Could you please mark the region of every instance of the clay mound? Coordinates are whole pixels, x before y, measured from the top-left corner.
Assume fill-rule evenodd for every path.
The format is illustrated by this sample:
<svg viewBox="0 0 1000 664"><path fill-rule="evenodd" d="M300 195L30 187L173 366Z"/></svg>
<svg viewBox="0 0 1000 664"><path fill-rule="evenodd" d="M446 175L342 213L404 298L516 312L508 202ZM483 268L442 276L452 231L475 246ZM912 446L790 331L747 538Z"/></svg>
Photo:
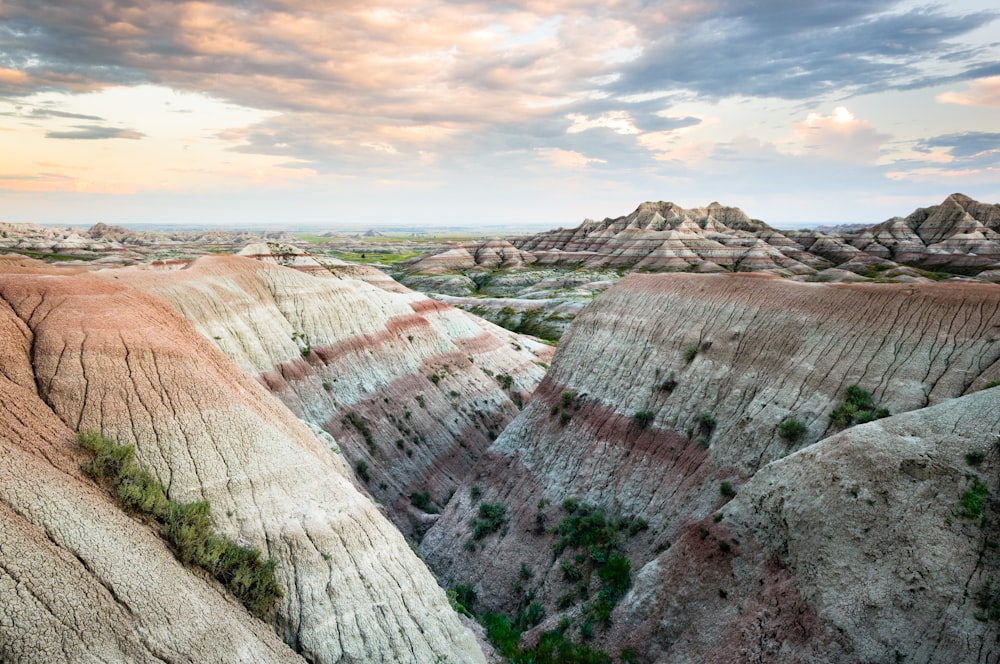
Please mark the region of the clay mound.
<svg viewBox="0 0 1000 664"><path fill-rule="evenodd" d="M847 661L992 662L996 656L996 623L986 615L998 605L990 587L1000 573L1000 559L990 548L1000 532L996 500L988 499L983 526L962 506L962 497L978 481L994 496L998 493L996 437L1000 428L1000 389L993 389L850 429L760 470L714 518L691 524L668 550L640 570L618 613L606 642L633 649L643 661L697 662L712 661ZM986 460L973 467L966 458L975 452Z"/></svg>
<svg viewBox="0 0 1000 664"><path fill-rule="evenodd" d="M408 536L419 539L432 517L411 505L411 494L429 492L432 503L442 507L480 456L518 412L542 378L552 347L513 333L415 292L391 293L352 279L319 279L288 269L237 257L203 257L188 269L166 275L140 270L121 270L103 273L108 280L124 282L168 300L206 337L288 406L298 417L327 431L337 440L352 468L365 468L358 481L374 498L388 507L390 516Z"/></svg>
<svg viewBox="0 0 1000 664"><path fill-rule="evenodd" d="M13 271L0 275L0 294L10 310L24 359L15 380L29 396L37 387L37 396L64 425L74 430L97 429L124 444L134 444L140 464L155 475L175 500L209 500L217 529L234 540L258 548L278 563L277 576L286 593L276 608L272 624L284 641L311 661L483 661L472 634L463 627L436 582L392 525L353 487L344 461L317 440L304 424L206 340L165 302L105 279L53 270ZM101 565L113 566L128 544L116 539L100 542ZM50 520L67 516L44 514L39 527L48 529ZM206 276L205 293L212 290L211 279ZM16 642L16 632L0 630Z"/></svg>
<svg viewBox="0 0 1000 664"><path fill-rule="evenodd" d="M534 574L531 588L550 616L558 616L555 605L566 590L548 531L565 516L559 506L568 497L605 507L613 514L643 517L651 527L628 542L633 570L717 509L722 501L721 482L738 487L768 463L827 436L832 429L830 415L853 383L873 393L875 402L895 413L920 409L966 394L1000 375L1000 290L985 284L808 284L761 275L631 275L581 312L562 339L551 368L532 401L490 449L466 484L479 487L479 500L506 504L509 520L502 535L473 541L470 523L479 508L466 486L423 541L421 549L435 572L449 584L516 583L521 562ZM501 593L483 608L513 612L521 598L513 593ZM782 438L781 423L794 419L805 427L798 437Z"/></svg>

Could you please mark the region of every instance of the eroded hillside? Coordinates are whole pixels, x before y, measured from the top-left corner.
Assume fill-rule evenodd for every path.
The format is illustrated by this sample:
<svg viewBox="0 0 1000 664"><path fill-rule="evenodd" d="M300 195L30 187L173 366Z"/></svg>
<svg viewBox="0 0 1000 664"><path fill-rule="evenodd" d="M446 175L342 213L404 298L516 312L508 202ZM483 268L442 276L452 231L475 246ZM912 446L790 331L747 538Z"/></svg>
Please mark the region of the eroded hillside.
<svg viewBox="0 0 1000 664"><path fill-rule="evenodd" d="M784 525L758 523L730 536L711 516L747 485L762 486L757 474L766 467L769 477L802 461L773 463L862 420L937 407L946 414L960 396L984 413L928 466L926 491L940 495L941 512L956 511L968 485L959 448L989 453L990 431L996 431L996 391L963 397L1000 378L1000 289L986 284L801 284L764 275L631 275L584 310L564 336L551 369L529 405L496 442L421 546L423 554L444 584L476 588L480 610L549 616L542 628L554 628L559 616L569 617L580 630L597 632L596 641L614 648L642 622L645 638L658 633L660 653L669 652L678 636L660 603L682 613L691 596L655 581L644 590L654 607L607 614L623 593L606 561L623 555L636 575L636 589L622 605L638 607L639 579L657 576L668 555L679 556L669 584L691 583L696 590L716 573L676 547L694 537L703 557L723 565L747 538L767 539ZM969 548L982 545L957 517L950 517L956 551L935 551L939 539L910 539L913 557L956 556L968 574L981 569ZM882 514L902 515L908 509L898 474L902 458L887 464L895 488L870 496ZM972 608L959 601L966 589L939 578L935 587L968 610L955 619L967 627L975 623ZM802 576L789 586L811 613L820 611L812 583ZM788 491L815 492L817 501L834 500L805 470ZM870 402L833 422L831 415L850 393L865 396ZM902 417L885 419L824 441L826 449L871 427L895 428ZM860 621L839 642L843 648L860 648ZM850 605L863 599L847 583L836 601ZM828 528L855 529L846 512ZM732 623L740 648L750 633ZM837 629L819 612L818 630ZM996 492L995 472L982 473L992 492ZM868 469L865 482L875 482L884 470ZM602 637L600 623L621 626ZM850 571L859 580L870 572L861 566ZM880 604L890 624L896 608ZM597 535L606 524L621 535ZM765 597L754 611L768 611ZM921 528L916 518L902 527Z"/></svg>
<svg viewBox="0 0 1000 664"><path fill-rule="evenodd" d="M444 505L476 461L514 416L541 380L553 349L410 291L393 293L352 278L317 278L308 273L238 257L206 257L184 270L167 273L133 270L102 272L105 279L129 284L167 299L207 338L284 402L298 417L332 434L367 492L389 508L390 517L409 535L418 539L437 510Z"/></svg>
<svg viewBox="0 0 1000 664"><path fill-rule="evenodd" d="M392 524L352 485L351 470L290 411L207 340L166 302L110 280L67 270L6 266L0 276L4 333L1 509L0 575L5 623L0 630L0 654L17 661L156 659L272 661L295 658L282 640L311 662L410 661L482 661L481 651L427 570ZM265 626L223 595L218 586L173 561L167 548L142 521L125 516L77 469L83 455L71 442L73 431L96 429L123 444L134 445L139 463L167 488L172 500L209 500L215 525L223 534L274 559L283 593ZM208 298L205 307L225 307L221 301Z"/></svg>

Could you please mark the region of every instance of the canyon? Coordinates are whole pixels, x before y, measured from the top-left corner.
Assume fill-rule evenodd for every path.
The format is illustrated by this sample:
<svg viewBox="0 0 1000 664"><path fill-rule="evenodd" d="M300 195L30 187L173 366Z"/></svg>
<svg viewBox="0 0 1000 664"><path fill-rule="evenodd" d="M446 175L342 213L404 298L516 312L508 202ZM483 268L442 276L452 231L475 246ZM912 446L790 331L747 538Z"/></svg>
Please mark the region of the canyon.
<svg viewBox="0 0 1000 664"><path fill-rule="evenodd" d="M852 232L779 231L719 203L687 211L669 203L643 203L631 215L520 238L453 244L393 268L393 274L312 251L291 235L241 233L169 240L108 226L67 234L28 225L4 225L0 243L17 250L0 261L0 661L620 662L999 661L1000 477L1000 208L956 194L936 206ZM91 456L79 443L90 431L134 450L135 462L172 502L206 501L218 535L269 560L281 592L263 612L247 611L214 575L178 558L179 548L156 520L130 510L87 469ZM30 257L60 253L88 258L53 266Z"/></svg>

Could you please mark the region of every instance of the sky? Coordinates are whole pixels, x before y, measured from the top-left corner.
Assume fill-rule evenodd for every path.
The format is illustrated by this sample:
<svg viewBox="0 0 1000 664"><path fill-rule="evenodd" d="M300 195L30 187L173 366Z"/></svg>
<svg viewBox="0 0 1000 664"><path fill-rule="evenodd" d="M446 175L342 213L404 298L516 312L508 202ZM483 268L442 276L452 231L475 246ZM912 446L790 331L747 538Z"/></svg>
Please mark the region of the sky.
<svg viewBox="0 0 1000 664"><path fill-rule="evenodd" d="M987 203L1000 203L1000 8L994 0L955 0L946 4L888 0L500 0L496 2L412 0L236 0L216 2L161 0L0 0L0 221L89 225L94 223L291 226L400 225L515 225L574 226L584 219L623 216L648 199L699 207L717 201L781 228L824 223L874 223L940 202L957 191Z"/></svg>

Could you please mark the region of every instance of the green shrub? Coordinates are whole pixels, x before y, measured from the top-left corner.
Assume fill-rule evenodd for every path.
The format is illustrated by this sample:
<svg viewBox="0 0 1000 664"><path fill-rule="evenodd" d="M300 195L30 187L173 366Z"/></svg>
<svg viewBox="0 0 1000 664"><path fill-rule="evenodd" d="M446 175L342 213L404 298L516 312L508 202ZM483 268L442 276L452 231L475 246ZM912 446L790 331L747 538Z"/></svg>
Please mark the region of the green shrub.
<svg viewBox="0 0 1000 664"><path fill-rule="evenodd" d="M241 546L214 533L208 501L184 503L168 499L165 490L153 476L139 468L134 458L134 446L121 445L94 432L81 432L77 437L79 444L94 456L81 467L85 473L112 493L125 511L159 523L161 536L170 543L177 558L183 563L199 566L221 583L255 615L263 618L276 600L282 596L282 590L275 577L276 561L261 558L260 550Z"/></svg>
<svg viewBox="0 0 1000 664"><path fill-rule="evenodd" d="M735 496L736 492L732 485L730 481L722 481L720 484L720 494L725 497L730 498Z"/></svg>
<svg viewBox="0 0 1000 664"><path fill-rule="evenodd" d="M433 504L431 494L427 491L411 493L409 497L411 504L423 511L430 514L436 514L440 512L437 506Z"/></svg>
<svg viewBox="0 0 1000 664"><path fill-rule="evenodd" d="M371 478L369 471L369 466L365 460L358 460L355 465L356 473L360 479L361 479L367 484L370 482Z"/></svg>
<svg viewBox="0 0 1000 664"><path fill-rule="evenodd" d="M438 374L434 373L435 374L432 374L428 377L431 382L436 385L438 384L440 380L440 376Z"/></svg>
<svg viewBox="0 0 1000 664"><path fill-rule="evenodd" d="M887 417L891 414L888 409L876 407L872 394L856 384L848 387L845 394L845 400L832 411L830 416L832 426L841 429Z"/></svg>
<svg viewBox="0 0 1000 664"><path fill-rule="evenodd" d="M962 508L962 516L971 519L979 521L983 519L985 503L989 495L989 490L987 486L977 478L975 478L971 487L963 493L960 503Z"/></svg>
<svg viewBox="0 0 1000 664"><path fill-rule="evenodd" d="M513 385L513 378L508 374L499 374L495 377L497 381L504 390L510 390Z"/></svg>
<svg viewBox="0 0 1000 664"><path fill-rule="evenodd" d="M977 450L973 450L965 454L965 458L967 463L972 466L977 466L981 464L985 459L985 454L981 451Z"/></svg>
<svg viewBox="0 0 1000 664"><path fill-rule="evenodd" d="M983 385L979 390L984 390L989 389L1000 386L1000 380L993 380Z"/></svg>
<svg viewBox="0 0 1000 664"><path fill-rule="evenodd" d="M786 419L779 424L778 431L779 436L787 441L792 442L799 440L807 431L806 425L794 417Z"/></svg>
<svg viewBox="0 0 1000 664"><path fill-rule="evenodd" d="M458 612L470 617L474 617L474 610L477 599L477 593L473 587L465 584L458 584L451 589L447 594L449 601L454 609Z"/></svg>
<svg viewBox="0 0 1000 664"><path fill-rule="evenodd" d="M480 503L477 516L470 521L470 524L473 529L473 539L478 540L491 533L498 531L507 522L507 509L505 505L501 503Z"/></svg>
<svg viewBox="0 0 1000 664"><path fill-rule="evenodd" d="M655 413L648 410L643 410L634 414L632 419L639 428L644 429L648 427L655 419Z"/></svg>
<svg viewBox="0 0 1000 664"><path fill-rule="evenodd" d="M473 502L477 501L480 499L482 492L479 486L473 485L475 486L470 487L470 497Z"/></svg>
<svg viewBox="0 0 1000 664"><path fill-rule="evenodd" d="M344 426L352 426L360 432L369 450L374 454L376 448L373 435L366 421L355 412L349 412L341 419Z"/></svg>
<svg viewBox="0 0 1000 664"><path fill-rule="evenodd" d="M684 352L684 359L686 363L691 363L695 358L698 352L698 346L696 345L687 348Z"/></svg>

